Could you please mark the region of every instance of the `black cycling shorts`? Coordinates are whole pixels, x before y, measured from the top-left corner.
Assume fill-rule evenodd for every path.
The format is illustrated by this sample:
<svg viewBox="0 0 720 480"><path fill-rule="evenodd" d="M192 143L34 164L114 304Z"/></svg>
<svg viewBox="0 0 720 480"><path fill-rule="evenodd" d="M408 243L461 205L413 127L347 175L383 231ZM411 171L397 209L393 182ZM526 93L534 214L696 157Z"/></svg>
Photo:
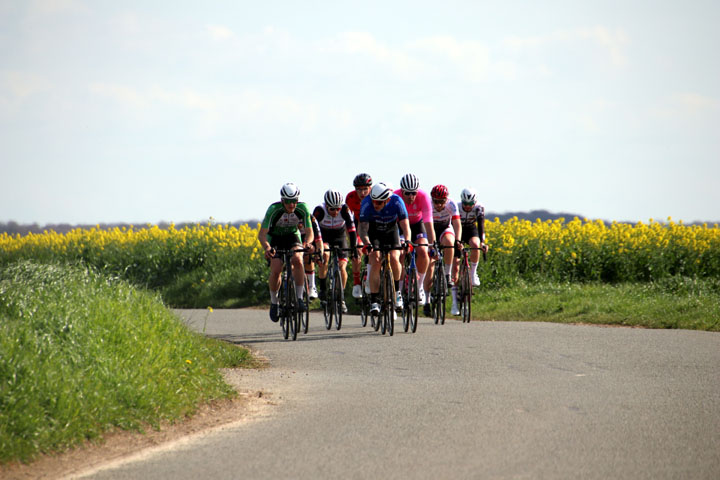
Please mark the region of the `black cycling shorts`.
<svg viewBox="0 0 720 480"><path fill-rule="evenodd" d="M380 232L373 228L373 224L370 224L368 235L373 246L375 249L381 246L400 247L400 238L398 228L391 229L390 231L384 231Z"/></svg>
<svg viewBox="0 0 720 480"><path fill-rule="evenodd" d="M348 248L348 241L346 231L344 228L340 229L325 229L321 227L321 232L324 243L328 245L335 246L342 248ZM341 251L337 253L339 259L348 259L348 251Z"/></svg>
<svg viewBox="0 0 720 480"><path fill-rule="evenodd" d="M285 250L299 246L303 246L296 234L292 234L290 235L276 235L270 236L269 241L270 245L277 250ZM279 258L279 255L276 254L274 258Z"/></svg>

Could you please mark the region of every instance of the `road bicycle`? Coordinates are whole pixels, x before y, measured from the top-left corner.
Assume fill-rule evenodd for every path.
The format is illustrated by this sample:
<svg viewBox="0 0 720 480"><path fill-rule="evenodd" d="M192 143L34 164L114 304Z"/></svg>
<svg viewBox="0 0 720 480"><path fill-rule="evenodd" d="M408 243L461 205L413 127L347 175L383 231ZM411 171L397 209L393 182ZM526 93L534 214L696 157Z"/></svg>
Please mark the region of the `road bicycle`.
<svg viewBox="0 0 720 480"><path fill-rule="evenodd" d="M333 323L333 319L337 330L341 330L342 318L342 304L344 297L344 291L339 263L339 252L351 252L355 249L347 248L342 248L334 245L330 247L330 254L327 277L327 286L322 303L326 329L331 330Z"/></svg>
<svg viewBox="0 0 720 480"><path fill-rule="evenodd" d="M418 279L416 263L416 255L415 248L420 247L429 247L429 244L424 244L408 243L404 263L404 280L402 289L403 303L402 315L404 333L409 331L416 333L418 319L419 295L418 290Z"/></svg>
<svg viewBox="0 0 720 480"><path fill-rule="evenodd" d="M479 247L471 247L466 245L463 249L460 264L457 285L457 299L461 317L463 323L468 323L471 321L472 295L473 286L470 268L468 251L475 250L483 250ZM486 253L483 251L483 259L486 260Z"/></svg>
<svg viewBox="0 0 720 480"><path fill-rule="evenodd" d="M277 249L276 253L283 263L281 275L281 286L279 294L279 310L278 314L284 338L293 340L297 340L297 335L300 330L302 320L307 313L301 312L298 306L298 299L296 293L295 284L291 274L292 268L290 267L292 256L297 252L305 252L309 249ZM307 279L305 280L305 292L302 299L305 303L305 310L308 311L307 296ZM307 333L307 319L303 329Z"/></svg>
<svg viewBox="0 0 720 480"><path fill-rule="evenodd" d="M444 325L446 314L446 300L448 292L448 284L444 269L444 250L450 248L456 248L453 246L446 246L437 244L436 247L438 254L438 258L435 264L432 280L430 296L430 302L433 320L435 324Z"/></svg>
<svg viewBox="0 0 720 480"><path fill-rule="evenodd" d="M388 333L390 337L394 334L395 306L396 293L393 274L390 262L390 252L393 250L402 250L403 247L380 246L376 249L381 252L380 275L380 297L381 303L379 313L371 313L371 322L376 332L379 328L382 334Z"/></svg>
<svg viewBox="0 0 720 480"><path fill-rule="evenodd" d="M367 264L368 260L367 255L363 255L363 259L361 273L361 296L359 300L360 306L360 310L361 326L364 327L367 325L367 321L370 316L370 298L368 293L369 289L369 279L367 273Z"/></svg>

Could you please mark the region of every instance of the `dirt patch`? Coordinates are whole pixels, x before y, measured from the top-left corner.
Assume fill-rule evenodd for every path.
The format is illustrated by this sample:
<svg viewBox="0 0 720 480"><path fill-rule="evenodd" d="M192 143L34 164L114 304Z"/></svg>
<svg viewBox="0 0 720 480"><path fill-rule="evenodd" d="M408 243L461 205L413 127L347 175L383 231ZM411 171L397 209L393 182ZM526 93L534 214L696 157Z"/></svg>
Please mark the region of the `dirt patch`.
<svg viewBox="0 0 720 480"><path fill-rule="evenodd" d="M43 479L72 477L88 473L111 463L119 462L148 449L159 448L190 436L206 434L216 429L264 416L270 406L274 404L270 396L262 391L241 391L236 399L215 402L201 406L193 416L183 421L164 425L158 430L149 428L143 433L120 431L110 432L98 443L89 443L60 454L44 455L29 464L13 463L0 466L0 478L7 480Z"/></svg>

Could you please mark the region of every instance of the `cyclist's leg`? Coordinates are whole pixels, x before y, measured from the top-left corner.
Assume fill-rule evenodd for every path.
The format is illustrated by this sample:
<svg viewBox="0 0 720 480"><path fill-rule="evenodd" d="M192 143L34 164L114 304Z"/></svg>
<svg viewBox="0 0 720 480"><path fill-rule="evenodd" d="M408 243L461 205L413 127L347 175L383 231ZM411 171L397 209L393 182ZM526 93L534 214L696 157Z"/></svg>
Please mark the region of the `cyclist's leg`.
<svg viewBox="0 0 720 480"><path fill-rule="evenodd" d="M444 248L443 251L443 266L442 264L443 272L448 280L450 276L454 258L454 248ZM443 234L440 239L441 246L451 247L455 244L456 238L454 232L450 226Z"/></svg>
<svg viewBox="0 0 720 480"><path fill-rule="evenodd" d="M470 276L475 286L479 286L479 279L477 274L478 262L479 264L480 250L476 250L481 247L480 238L477 236L475 236L470 239L470 246L476 249L470 251Z"/></svg>

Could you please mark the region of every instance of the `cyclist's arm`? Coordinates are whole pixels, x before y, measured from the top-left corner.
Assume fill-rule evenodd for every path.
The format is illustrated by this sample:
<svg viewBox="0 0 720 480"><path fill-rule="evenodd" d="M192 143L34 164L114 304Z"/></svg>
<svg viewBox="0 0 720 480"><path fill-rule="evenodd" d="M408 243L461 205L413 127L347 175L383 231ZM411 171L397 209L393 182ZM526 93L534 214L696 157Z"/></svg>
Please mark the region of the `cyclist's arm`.
<svg viewBox="0 0 720 480"><path fill-rule="evenodd" d="M462 237L462 223L459 216L457 217L452 218L451 222L453 229L455 233L456 241L460 241Z"/></svg>
<svg viewBox="0 0 720 480"><path fill-rule="evenodd" d="M428 242L431 246L435 243L436 239L434 225L435 224L431 221L427 222L428 221L424 222L428 238Z"/></svg>
<svg viewBox="0 0 720 480"><path fill-rule="evenodd" d="M485 214L484 207L480 207L480 211L477 219L478 231L480 239L481 245L487 252L487 247L485 243Z"/></svg>
<svg viewBox="0 0 720 480"><path fill-rule="evenodd" d="M409 221L407 218L403 218L405 219L400 219L398 220L398 224L400 228L400 230L403 235L405 239L411 239L411 233Z"/></svg>
<svg viewBox="0 0 720 480"><path fill-rule="evenodd" d="M268 255L272 247L271 247L267 237L269 229L264 227L259 230L258 235L258 239L260 244L264 251L266 256Z"/></svg>
<svg viewBox="0 0 720 480"><path fill-rule="evenodd" d="M358 229L358 235L363 242L364 244L369 245L371 244L368 234L369 230L369 222L365 222L361 221L359 224Z"/></svg>

